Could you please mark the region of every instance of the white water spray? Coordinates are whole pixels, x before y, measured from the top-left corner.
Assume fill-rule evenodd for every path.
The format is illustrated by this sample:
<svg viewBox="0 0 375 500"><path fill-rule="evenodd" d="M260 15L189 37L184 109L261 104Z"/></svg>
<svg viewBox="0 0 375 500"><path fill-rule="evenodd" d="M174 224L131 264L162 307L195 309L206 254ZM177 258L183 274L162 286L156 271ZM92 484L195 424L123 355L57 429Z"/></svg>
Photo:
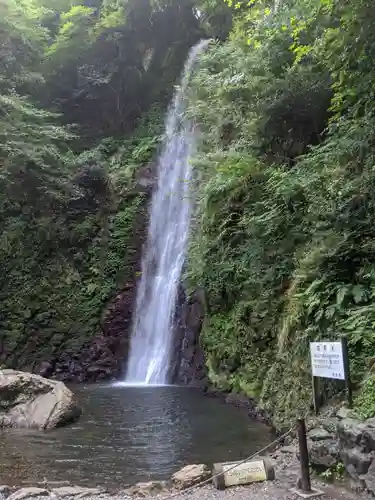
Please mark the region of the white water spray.
<svg viewBox="0 0 375 500"><path fill-rule="evenodd" d="M191 212L191 186L192 170L189 160L195 149L194 125L184 115L189 78L197 59L210 42L206 40L199 43L191 49L184 68L180 86L176 93L166 119L166 139L158 162L157 185L153 195L151 204L147 244L142 263L142 274L137 293L137 299L125 384L138 385L158 385L167 384L173 337L173 321L179 285L186 253Z"/></svg>

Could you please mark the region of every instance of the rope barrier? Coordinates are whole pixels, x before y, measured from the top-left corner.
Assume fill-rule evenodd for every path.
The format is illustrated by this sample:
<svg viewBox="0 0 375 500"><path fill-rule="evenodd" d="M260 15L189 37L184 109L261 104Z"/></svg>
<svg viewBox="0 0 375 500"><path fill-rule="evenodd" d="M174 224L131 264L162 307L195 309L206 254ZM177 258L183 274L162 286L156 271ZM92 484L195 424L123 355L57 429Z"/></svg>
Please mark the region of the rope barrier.
<svg viewBox="0 0 375 500"><path fill-rule="evenodd" d="M281 441L290 434L291 434L295 427L294 424L289 430L269 444L257 452L253 454L241 461L235 464L226 470L228 472L245 463L273 446ZM224 473L220 472L220 473L216 474L205 480L197 484L191 486L185 489L174 493L170 495L162 498L164 500L168 500L172 499L189 492L193 490L201 487L211 482L215 478L220 476Z"/></svg>

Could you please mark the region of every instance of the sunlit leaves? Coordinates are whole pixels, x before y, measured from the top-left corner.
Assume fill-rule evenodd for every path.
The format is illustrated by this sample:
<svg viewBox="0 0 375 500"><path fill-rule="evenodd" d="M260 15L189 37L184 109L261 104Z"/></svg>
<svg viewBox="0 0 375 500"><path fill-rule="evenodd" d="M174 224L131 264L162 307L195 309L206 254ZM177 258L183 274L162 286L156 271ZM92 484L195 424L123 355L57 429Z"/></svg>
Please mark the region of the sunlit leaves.
<svg viewBox="0 0 375 500"><path fill-rule="evenodd" d="M86 47L84 46L90 44L92 33L92 29L94 25L94 18L93 20L94 9L81 6L73 6L68 12L61 14L61 25L59 31L53 44L48 48L47 53L49 57L54 56L56 59L63 56L58 53L63 52L64 57L75 57L77 49L80 51Z"/></svg>

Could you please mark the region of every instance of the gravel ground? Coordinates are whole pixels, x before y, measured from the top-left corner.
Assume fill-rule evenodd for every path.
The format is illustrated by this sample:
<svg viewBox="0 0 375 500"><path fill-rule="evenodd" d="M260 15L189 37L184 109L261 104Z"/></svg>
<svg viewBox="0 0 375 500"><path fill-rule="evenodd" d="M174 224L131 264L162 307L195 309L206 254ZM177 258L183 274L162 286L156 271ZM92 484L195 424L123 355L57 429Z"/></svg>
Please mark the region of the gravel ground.
<svg viewBox="0 0 375 500"><path fill-rule="evenodd" d="M254 484L247 487L243 487L231 488L224 491L220 491L216 490L211 487L204 487L185 494L183 493L174 499L179 500L254 500L299 500L302 498L291 492L289 488L285 489L279 481L258 484ZM325 488L326 492L324 496L318 497L327 500L359 500L358 494L354 494L335 488ZM158 498L162 499L163 495ZM165 499L169 497L164 496Z"/></svg>
<svg viewBox="0 0 375 500"><path fill-rule="evenodd" d="M245 487L233 487L223 491L216 490L210 485L195 489L189 492L182 492L177 496L173 497L173 500L299 500L302 498L291 491L296 485L299 476L300 466L295 454L284 453L279 451L270 456L272 460L275 468L276 480L252 484ZM369 500L370 496L363 494L359 494L339 486L328 484L313 480L312 483L313 488L323 491L323 495L314 498L325 500ZM165 493L152 498L154 499L167 500L171 493ZM115 500L127 500L126 497L118 496ZM140 500L139 497L135 500Z"/></svg>
<svg viewBox="0 0 375 500"><path fill-rule="evenodd" d="M186 493L182 492L172 500L300 500L301 497L289 490L293 485L286 486L284 482L278 481L255 484L245 487L235 487L223 491L219 491L209 486L203 487ZM313 487L317 487L325 493L317 498L324 500L367 500L371 498L366 495L351 492L337 486L325 485L314 483ZM119 495L109 496L104 495L93 497L85 497L85 500L140 500L141 497L134 497L118 494ZM164 494L147 498L159 500L167 500L170 494Z"/></svg>
<svg viewBox="0 0 375 500"><path fill-rule="evenodd" d="M146 497L150 500L167 500L172 497L175 500L298 500L302 498L292 491L296 484L299 473L299 463L295 454L285 453L279 451L271 455L275 469L276 480L257 483L243 487L234 487L223 491L219 491L215 489L210 485L194 489L190 491L170 492L164 492L158 495ZM323 500L369 500L370 496L352 491L338 485L333 485L320 482L314 480L312 484L313 488L321 490L323 494L315 498L320 498ZM100 495L79 495L62 497L58 497L52 494L49 496L34 496L32 500L138 500L145 499L145 497L135 496L129 496L125 491L114 494L101 493ZM24 496L22 500L31 500L31 496L26 499ZM3 500L2 496L0 491L0 500Z"/></svg>

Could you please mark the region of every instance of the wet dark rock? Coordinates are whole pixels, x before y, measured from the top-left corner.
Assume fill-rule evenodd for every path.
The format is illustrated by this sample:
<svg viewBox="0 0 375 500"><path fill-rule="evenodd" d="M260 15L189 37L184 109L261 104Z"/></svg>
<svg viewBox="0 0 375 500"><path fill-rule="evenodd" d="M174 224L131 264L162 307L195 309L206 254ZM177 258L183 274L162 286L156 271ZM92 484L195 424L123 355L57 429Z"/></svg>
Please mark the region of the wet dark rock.
<svg viewBox="0 0 375 500"><path fill-rule="evenodd" d="M375 495L375 419L369 419L365 421L360 421L353 418L344 418L337 424L337 434L340 451L340 456L347 472L351 479L353 488L355 485L359 492L364 489ZM346 417L346 413L341 415Z"/></svg>
<svg viewBox="0 0 375 500"><path fill-rule="evenodd" d="M342 447L349 448L358 447L359 450L364 453L368 453L375 450L375 422L373 418L363 422L353 419L345 419L340 421L337 427L337 431L340 443L341 443Z"/></svg>
<svg viewBox="0 0 375 500"><path fill-rule="evenodd" d="M0 488L0 500L5 500L9 497L11 493L11 489L9 486L5 485L1 485Z"/></svg>
<svg viewBox="0 0 375 500"><path fill-rule="evenodd" d="M200 335L205 314L203 301L198 292L187 298L185 293L182 287L180 287L178 302L175 315L176 323L175 336L173 354L174 363L171 369L171 380L175 383L203 387L207 385L208 379L203 349L200 345Z"/></svg>
<svg viewBox="0 0 375 500"><path fill-rule="evenodd" d="M355 483L360 491L365 486L364 477L367 475L375 455L375 428L374 421L371 419L365 422L357 420L353 418L348 418L352 413L343 408L336 413L327 418L314 419L314 427L308 431L308 441L309 455L311 464L319 469L329 468L334 466L341 460L353 486Z"/></svg>
<svg viewBox="0 0 375 500"><path fill-rule="evenodd" d="M339 453L339 447L338 443L336 439L326 439L328 440L312 441L308 441L308 447L309 453L310 463L314 466L329 468L337 464L340 458Z"/></svg>
<svg viewBox="0 0 375 500"><path fill-rule="evenodd" d="M362 475L367 474L371 463L373 459L374 455L373 453L363 453L358 450L358 448L348 449L343 448L340 453L340 456L343 462L343 463L351 477L355 479Z"/></svg>
<svg viewBox="0 0 375 500"><path fill-rule="evenodd" d="M32 370L44 377L56 379L65 382L91 382L116 379L121 376L125 368L124 361L127 356L129 348L132 312L133 305L135 298L135 290L136 286L134 282L127 284L124 288L110 303L103 315L101 331L90 341L83 345L78 352L74 350L64 352L53 359L44 361Z"/></svg>
<svg viewBox="0 0 375 500"><path fill-rule="evenodd" d="M352 448L360 444L362 434L359 426L360 422L356 420L352 419L344 419L338 423L337 428L337 432L340 443L347 448Z"/></svg>
<svg viewBox="0 0 375 500"><path fill-rule="evenodd" d="M232 393L226 393L220 390L210 387L203 349L200 344L200 336L206 312L205 309L204 290L197 290L188 298L182 285L179 291L178 303L175 314L176 324L173 353L172 357L175 361L171 369L171 379L173 382L185 385L196 386L204 390L206 395L212 397L219 397L229 404L243 408L247 411L249 417L267 424L271 424L271 415L266 411L260 408L255 400L246 396Z"/></svg>
<svg viewBox="0 0 375 500"><path fill-rule="evenodd" d="M164 481L150 481L148 482L140 482L120 492L120 495L143 497L145 497L157 495L164 491L168 490L168 484Z"/></svg>
<svg viewBox="0 0 375 500"><path fill-rule="evenodd" d="M55 367L55 363L52 361L43 361L39 370L39 375L46 378L50 377L53 373Z"/></svg>
<svg viewBox="0 0 375 500"><path fill-rule="evenodd" d="M50 358L38 360L33 366L25 368L44 377L56 379L65 382L90 382L119 379L124 373L129 350L133 311L135 302L138 277L141 265L142 250L147 234L147 212L141 209L138 218L135 222L134 250L127 260L126 266L133 271L116 295L111 300L105 309L101 321L101 327L95 336L83 345L63 352L52 352ZM199 338L205 313L202 298L199 292L187 299L181 285L176 312L176 327L173 354L174 363L170 370L171 380L176 383L206 387L208 380L203 350L200 345ZM134 175L134 191L145 193L145 201L151 193L155 183L156 173L155 163L151 163L137 169ZM83 170L77 180L80 185L99 181L100 173ZM33 342L33 336L30 336L28 350L34 353L40 348ZM3 355L8 356L4 350Z"/></svg>
<svg viewBox="0 0 375 500"><path fill-rule="evenodd" d="M375 461L373 461L368 469L367 473L364 475L360 476L360 479L365 483L366 489L370 492L374 494L375 492Z"/></svg>
<svg viewBox="0 0 375 500"><path fill-rule="evenodd" d="M334 436L329 432L323 428L322 427L318 427L311 430L308 434L308 438L312 440L313 441L320 441L330 439L332 439Z"/></svg>

